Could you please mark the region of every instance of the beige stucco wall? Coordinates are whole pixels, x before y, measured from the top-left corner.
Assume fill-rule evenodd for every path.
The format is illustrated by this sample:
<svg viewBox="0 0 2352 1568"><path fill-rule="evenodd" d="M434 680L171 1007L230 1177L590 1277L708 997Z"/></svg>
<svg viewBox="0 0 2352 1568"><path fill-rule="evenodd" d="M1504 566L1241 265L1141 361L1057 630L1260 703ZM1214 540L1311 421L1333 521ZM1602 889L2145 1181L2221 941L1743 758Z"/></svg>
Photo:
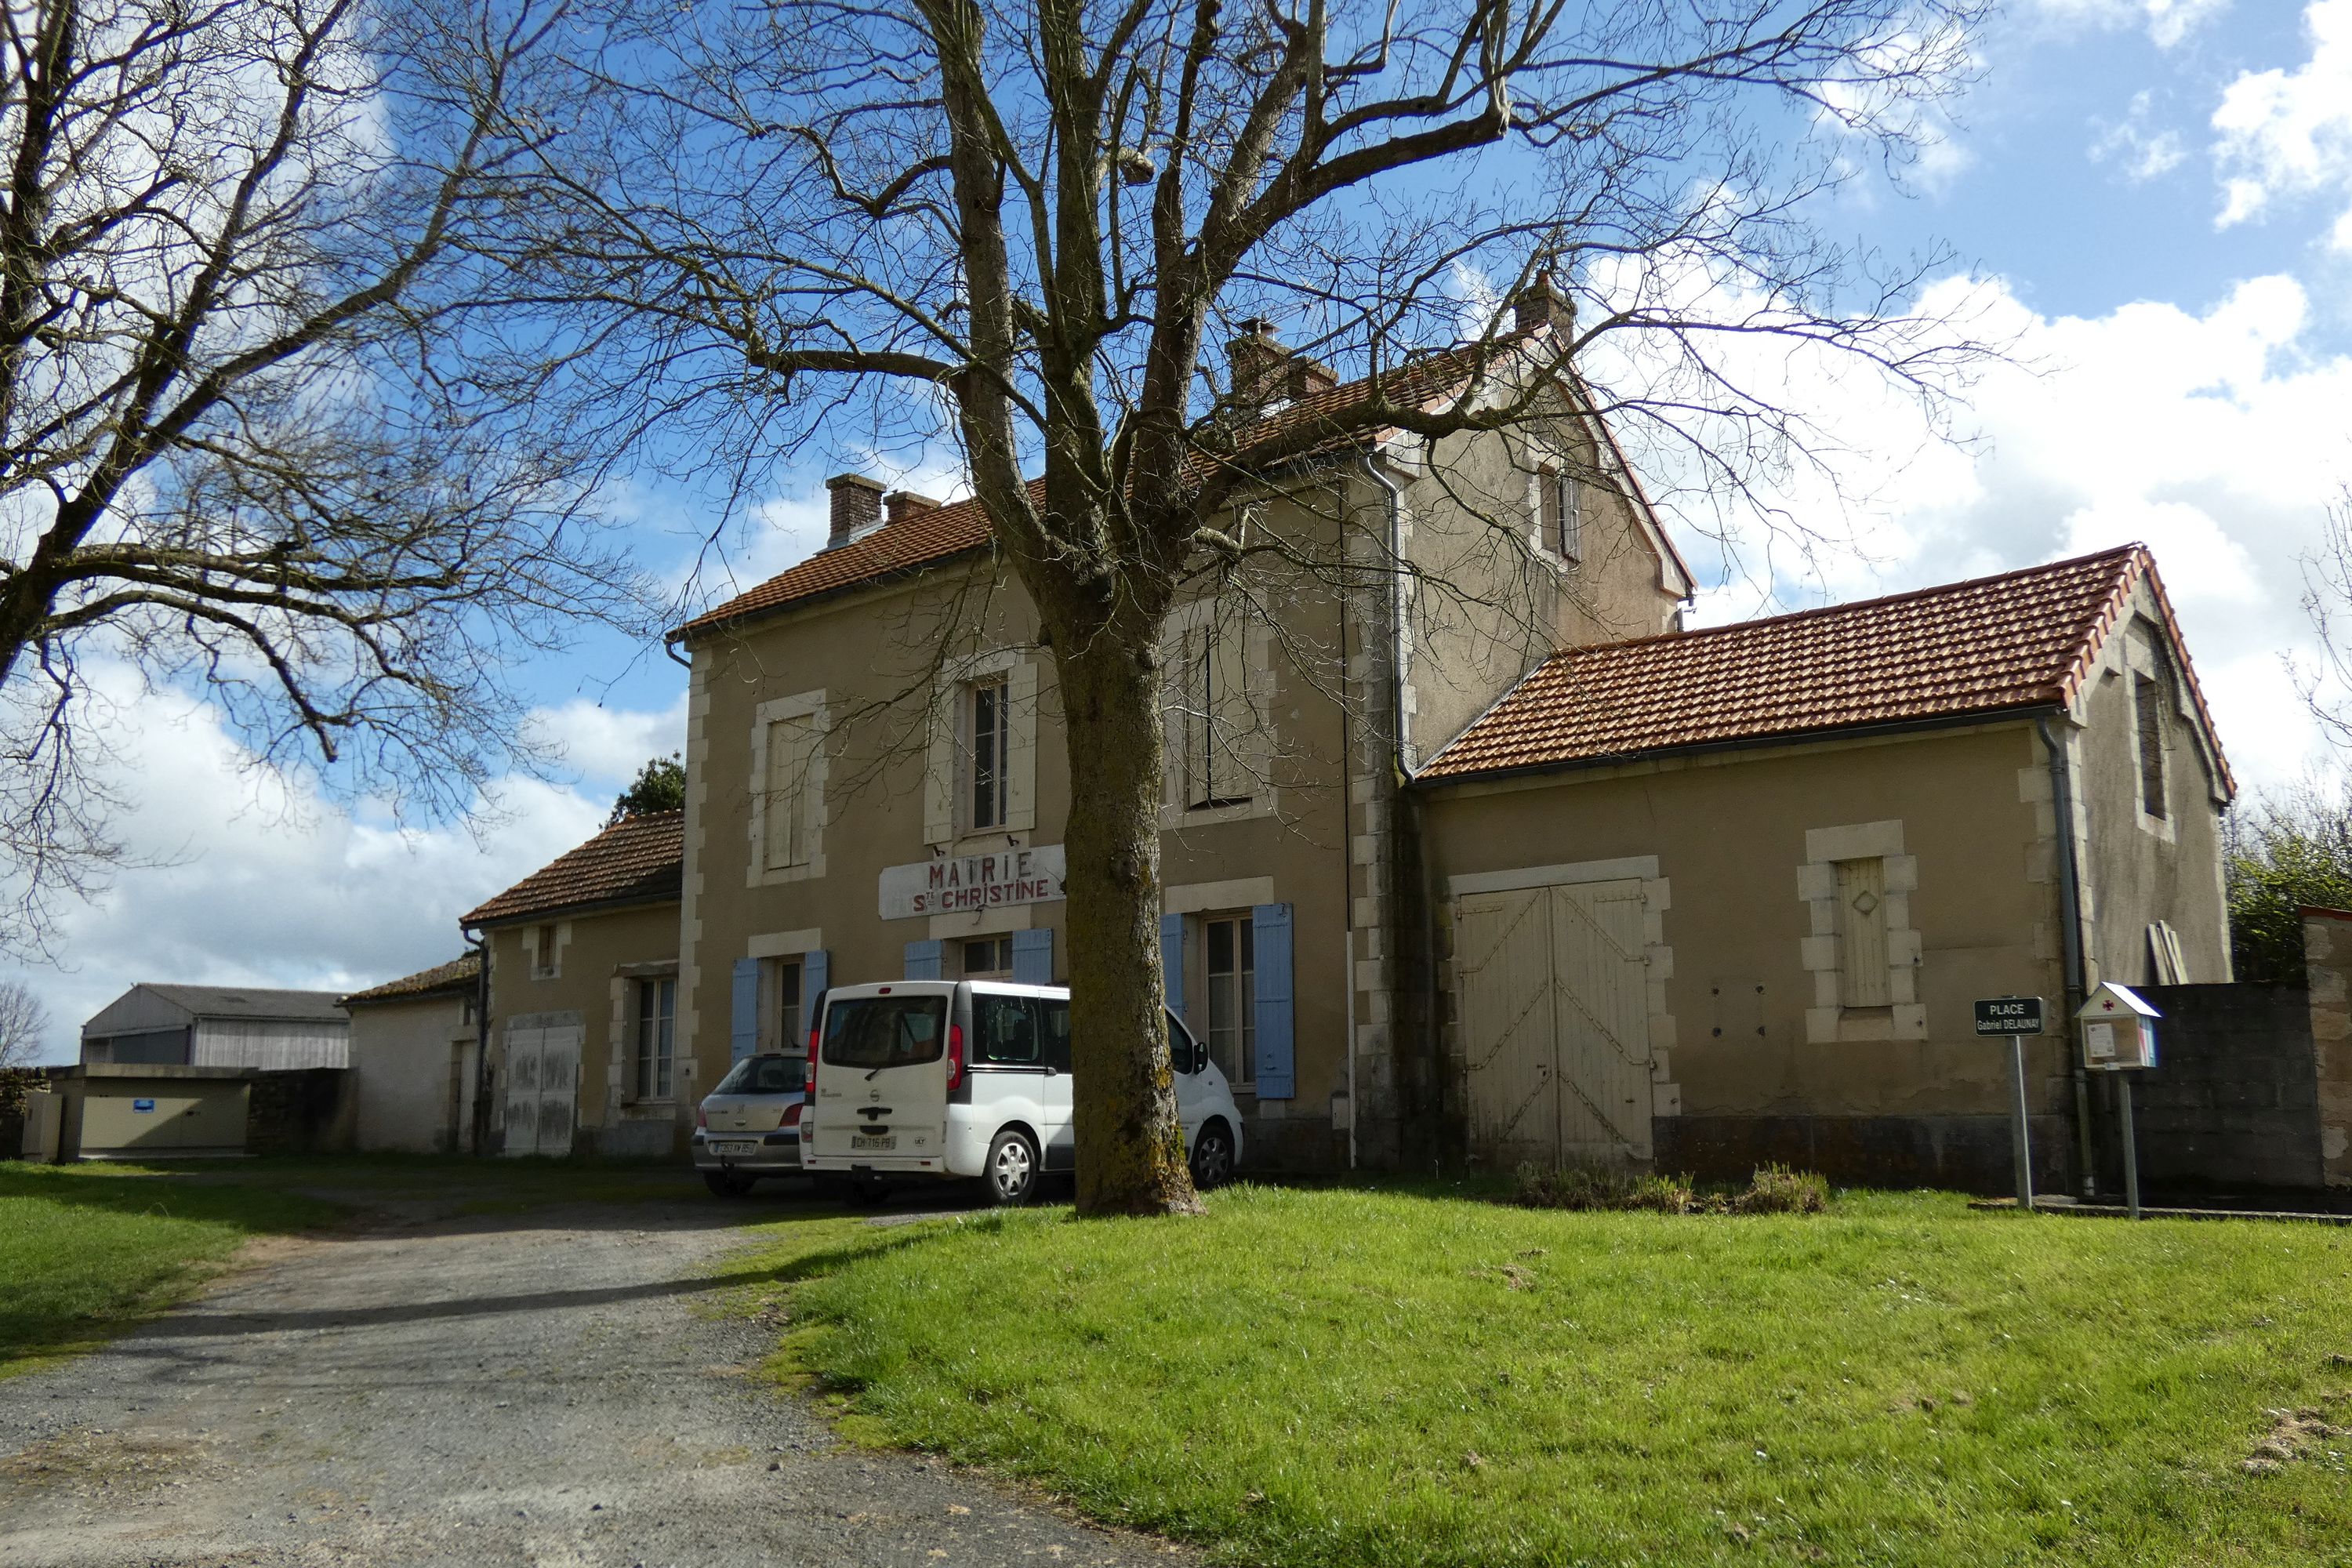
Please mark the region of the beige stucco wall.
<svg viewBox="0 0 2352 1568"><path fill-rule="evenodd" d="M453 1127L464 1140L465 1078L470 1074L474 1032L462 997L444 994L395 1002L366 1003L351 1007L350 1054L357 1097L356 1142L362 1151L433 1152L451 1149ZM453 1057L459 1064L460 1104L451 1105Z"/></svg>
<svg viewBox="0 0 2352 1568"><path fill-rule="evenodd" d="M1673 972L1665 985L1672 1044L1654 1078L1679 1085L1680 1112L1690 1115L1861 1115L1994 1113L2008 1108L2008 1054L1973 1037L1971 1001L1979 996L2041 993L2056 1010L2063 996L2046 833L2021 775L2039 761L2030 729L2012 724L1875 742L1723 753L1618 769L1541 775L1509 787L1470 785L1432 792L1429 845L1442 876L1654 854L1672 895L1662 922ZM1900 823L1902 851L1917 862L1907 917L1917 935L1916 996L1925 1009L1925 1038L1815 1039L1806 1016L1817 999L1805 944L1815 930L1799 883L1810 831L1883 822ZM2039 1110L2059 1108L2065 1061L2053 1037L2030 1054Z"/></svg>
<svg viewBox="0 0 2352 1568"><path fill-rule="evenodd" d="M551 921L527 921L489 928L485 933L491 962L492 1068L504 1084L500 1042L504 1030L519 1018L576 1013L583 1030L575 1126L588 1135L574 1146L585 1152L595 1144L594 1132L629 1120L648 1119L682 1125L690 1122L695 1097L683 1082L671 1102L634 1104L625 1091L633 1040L626 994L632 975L677 965L680 949L679 905L662 902L572 914ZM534 979L529 944L541 925L555 926L560 959L556 975ZM503 1089L493 1088L493 1126L503 1115ZM681 1068L687 1059L682 1038L678 1047Z"/></svg>

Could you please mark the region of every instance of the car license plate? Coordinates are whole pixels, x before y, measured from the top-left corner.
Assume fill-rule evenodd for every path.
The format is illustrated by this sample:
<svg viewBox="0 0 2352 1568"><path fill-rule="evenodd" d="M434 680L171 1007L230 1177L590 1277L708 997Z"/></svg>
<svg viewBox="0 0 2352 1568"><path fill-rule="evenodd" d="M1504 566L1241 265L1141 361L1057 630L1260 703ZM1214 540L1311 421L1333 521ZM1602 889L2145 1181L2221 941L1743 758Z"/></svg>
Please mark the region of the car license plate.
<svg viewBox="0 0 2352 1568"><path fill-rule="evenodd" d="M715 1142L710 1145L715 1154L723 1158L748 1158L757 1154L761 1145L755 1141L726 1142Z"/></svg>
<svg viewBox="0 0 2352 1568"><path fill-rule="evenodd" d="M894 1151L898 1143L896 1135L863 1135L854 1134L851 1139L852 1151Z"/></svg>

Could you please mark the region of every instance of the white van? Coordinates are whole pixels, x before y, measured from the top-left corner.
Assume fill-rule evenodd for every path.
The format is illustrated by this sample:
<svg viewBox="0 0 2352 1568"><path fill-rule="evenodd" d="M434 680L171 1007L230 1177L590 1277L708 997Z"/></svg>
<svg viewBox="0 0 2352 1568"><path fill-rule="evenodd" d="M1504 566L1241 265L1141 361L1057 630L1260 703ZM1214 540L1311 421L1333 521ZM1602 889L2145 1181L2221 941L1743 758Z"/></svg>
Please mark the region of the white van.
<svg viewBox="0 0 2352 1568"><path fill-rule="evenodd" d="M997 1204L1022 1205L1035 1195L1041 1173L1074 1168L1069 993L1066 987L920 980L832 988L821 997L812 1028L808 1112L803 1118L803 1168L850 1183L869 1197L894 1184L932 1178L983 1177ZM1230 1178L1242 1158L1241 1121L1225 1079L1172 1014L1168 1019L1179 1113L1196 1187L1211 1188Z"/></svg>

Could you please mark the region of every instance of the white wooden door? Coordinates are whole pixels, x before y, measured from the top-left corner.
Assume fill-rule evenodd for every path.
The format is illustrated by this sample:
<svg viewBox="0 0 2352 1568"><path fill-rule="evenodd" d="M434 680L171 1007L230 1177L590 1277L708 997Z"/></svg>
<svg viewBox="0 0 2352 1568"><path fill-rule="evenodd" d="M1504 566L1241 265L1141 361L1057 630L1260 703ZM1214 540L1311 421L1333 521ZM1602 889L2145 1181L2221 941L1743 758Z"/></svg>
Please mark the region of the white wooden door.
<svg viewBox="0 0 2352 1568"><path fill-rule="evenodd" d="M1454 915L1461 1035L1466 1057L1471 1146L1488 1163L1502 1169L1524 1161L1612 1164L1650 1159L1652 1110L1643 902L1638 879L1467 895L1456 900Z"/></svg>
<svg viewBox="0 0 2352 1568"><path fill-rule="evenodd" d="M565 1155L571 1152L574 1123L579 1057L584 1031L576 1026L551 1028L510 1028L506 1035L506 1133L502 1151L509 1155Z"/></svg>

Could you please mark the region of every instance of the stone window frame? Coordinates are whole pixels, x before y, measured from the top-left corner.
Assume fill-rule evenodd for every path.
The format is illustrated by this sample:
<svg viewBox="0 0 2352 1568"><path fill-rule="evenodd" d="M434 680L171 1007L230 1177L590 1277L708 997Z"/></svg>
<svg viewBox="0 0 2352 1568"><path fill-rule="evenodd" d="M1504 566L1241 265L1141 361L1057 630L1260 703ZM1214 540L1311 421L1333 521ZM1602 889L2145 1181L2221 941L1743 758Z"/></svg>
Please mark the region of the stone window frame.
<svg viewBox="0 0 2352 1568"><path fill-rule="evenodd" d="M930 700L924 780L924 837L927 846L954 851L962 839L974 837L996 843L1007 835L1034 832L1040 668L1031 649L1013 646L946 660L935 680ZM1009 698L1005 774L1004 822L976 830L969 823L968 737L964 733L971 686L1002 677Z"/></svg>
<svg viewBox="0 0 2352 1568"><path fill-rule="evenodd" d="M1806 859L1798 869L1798 897L1808 907L1811 933L1801 939L1801 963L1814 978L1813 1004L1805 1013L1807 1043L1822 1044L1855 1040L1923 1040L1928 1037L1925 1004L1918 997L1918 973L1922 952L1920 936L1913 922L1911 900L1918 887L1917 858L1905 851L1905 826L1901 818L1809 829L1805 840ZM1837 932L1836 865L1840 861L1876 858L1883 862L1888 1007L1845 1008Z"/></svg>
<svg viewBox="0 0 2352 1568"><path fill-rule="evenodd" d="M746 885L754 888L822 879L825 873L824 836L827 816L825 793L829 759L826 743L830 724L826 690L819 689L765 700L755 707L751 734L749 847ZM766 866L770 730L775 723L803 719L812 721L816 738L811 759L804 808L808 813L808 858L799 865L773 868Z"/></svg>
<svg viewBox="0 0 2352 1568"><path fill-rule="evenodd" d="M527 973L533 982L561 980L562 972L562 954L572 939L572 922L568 921L537 921L525 927L521 933L521 942L526 958ZM542 931L551 932L548 953L541 954L540 937Z"/></svg>
<svg viewBox="0 0 2352 1568"><path fill-rule="evenodd" d="M1239 750L1253 789L1249 799L1228 805L1192 807L1184 804L1185 776L1181 735L1168 737L1160 825L1163 831L1265 816L1276 813L1278 793L1273 778L1275 679L1273 669L1275 630L1244 603L1238 607L1243 618L1244 694L1250 709L1251 731ZM1226 599L1217 595L1205 595L1172 608L1162 621L1160 638L1164 671L1180 670L1184 640L1219 613ZM1181 703L1163 701L1163 712L1171 727L1180 722Z"/></svg>

